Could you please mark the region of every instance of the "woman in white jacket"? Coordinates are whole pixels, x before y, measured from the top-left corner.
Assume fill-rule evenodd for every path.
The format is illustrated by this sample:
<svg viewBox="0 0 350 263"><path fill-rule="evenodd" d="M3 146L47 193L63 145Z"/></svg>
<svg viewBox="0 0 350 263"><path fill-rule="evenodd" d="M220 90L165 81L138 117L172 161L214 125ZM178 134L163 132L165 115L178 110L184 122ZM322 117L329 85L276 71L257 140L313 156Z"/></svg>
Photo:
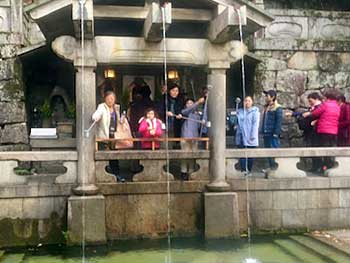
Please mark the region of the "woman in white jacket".
<svg viewBox="0 0 350 263"><path fill-rule="evenodd" d="M97 109L92 116L93 121L98 122L97 131L97 135L96 133L97 138L102 139L115 138L115 134L120 123L120 106L116 104L116 97L115 93L111 91L107 91L104 96L104 103L99 104ZM120 161L116 160L109 161L109 166L107 166L106 171L115 175L118 181L124 182L126 180L119 175L119 162ZM103 143L99 145L99 149L104 149L113 148L109 143Z"/></svg>

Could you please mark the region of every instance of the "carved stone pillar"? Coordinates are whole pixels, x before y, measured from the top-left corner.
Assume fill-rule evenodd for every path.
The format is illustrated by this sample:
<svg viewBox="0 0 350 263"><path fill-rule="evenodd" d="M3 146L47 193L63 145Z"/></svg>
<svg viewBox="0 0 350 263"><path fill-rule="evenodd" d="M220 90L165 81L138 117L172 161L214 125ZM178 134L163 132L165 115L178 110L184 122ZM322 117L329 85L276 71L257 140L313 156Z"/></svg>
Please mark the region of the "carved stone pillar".
<svg viewBox="0 0 350 263"><path fill-rule="evenodd" d="M208 83L211 87L208 97L208 116L211 123L211 127L209 132L210 142L210 157L209 168L210 182L207 186L209 191L228 191L230 187L226 180L226 164L225 160L226 138L226 69L229 68L229 64L215 63L209 65L210 72L208 76Z"/></svg>

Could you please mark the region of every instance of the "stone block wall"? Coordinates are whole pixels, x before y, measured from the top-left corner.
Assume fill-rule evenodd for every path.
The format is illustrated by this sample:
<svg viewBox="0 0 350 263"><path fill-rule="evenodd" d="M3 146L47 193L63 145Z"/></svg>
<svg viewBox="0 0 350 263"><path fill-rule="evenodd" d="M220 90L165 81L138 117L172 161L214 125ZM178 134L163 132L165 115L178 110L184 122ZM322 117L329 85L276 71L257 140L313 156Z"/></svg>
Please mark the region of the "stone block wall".
<svg viewBox="0 0 350 263"><path fill-rule="evenodd" d="M20 33L18 22L18 9L11 7L9 3L0 6L0 18L5 22L1 24L0 29L0 151L28 150L28 133L26 121L25 92L25 89L22 76L22 70L20 62L17 56L17 52L21 46L22 41L22 37Z"/></svg>
<svg viewBox="0 0 350 263"><path fill-rule="evenodd" d="M4 186L0 187L0 243L0 247L31 246L36 246L39 244L56 244L65 242L64 232L66 231L67 210L67 199L71 191L71 185L58 186L56 185L37 184L35 185L28 185Z"/></svg>
<svg viewBox="0 0 350 263"><path fill-rule="evenodd" d="M349 181L344 178L306 178L304 179L290 179L264 181L260 179L252 180L250 187L249 198L251 223L254 232L263 232L298 231L329 229L340 229L349 227L350 205L349 198L350 196ZM247 193L243 189L245 183L242 179L242 182L236 181L232 185L238 192L238 196L240 215L240 227L241 231L247 230Z"/></svg>
<svg viewBox="0 0 350 263"><path fill-rule="evenodd" d="M274 89L278 91L278 101L284 108L296 110L307 107L307 95L313 92L320 92L329 87L336 87L350 99L350 14L346 12L305 11L272 9L267 11L274 15L276 19L265 30L264 37L255 39L251 47L255 54L261 57L263 61L256 69L255 82L256 99L259 105L264 105L263 90ZM302 135L295 122L285 119L282 137L283 146L303 146Z"/></svg>

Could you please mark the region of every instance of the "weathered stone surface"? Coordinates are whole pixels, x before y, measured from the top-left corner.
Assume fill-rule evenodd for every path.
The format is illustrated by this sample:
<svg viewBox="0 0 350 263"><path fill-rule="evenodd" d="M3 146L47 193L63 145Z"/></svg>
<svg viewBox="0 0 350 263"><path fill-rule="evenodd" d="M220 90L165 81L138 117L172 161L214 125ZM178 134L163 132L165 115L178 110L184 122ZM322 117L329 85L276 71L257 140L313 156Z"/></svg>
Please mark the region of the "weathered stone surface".
<svg viewBox="0 0 350 263"><path fill-rule="evenodd" d="M15 73L14 66L14 60L10 59L8 60L4 60L0 61L0 80L8 80L14 77L14 71Z"/></svg>
<svg viewBox="0 0 350 263"><path fill-rule="evenodd" d="M1 101L6 102L11 102L15 101L24 100L24 92L23 88L18 80L12 80L8 81L4 81L0 82L0 95Z"/></svg>
<svg viewBox="0 0 350 263"><path fill-rule="evenodd" d="M166 180L174 181L174 176L170 173L166 173L168 172L164 171L164 167L166 166L166 160L141 160L139 164L143 166L143 171L134 175L133 180L134 182L151 181L168 181Z"/></svg>
<svg viewBox="0 0 350 263"><path fill-rule="evenodd" d="M200 168L196 171L190 174L189 180L195 180L199 181L204 180L209 180L209 162L208 160L199 159L195 161L197 162L196 163L199 167Z"/></svg>
<svg viewBox="0 0 350 263"><path fill-rule="evenodd" d="M274 191L273 194L273 208L276 209L295 209L297 206L297 202L298 192L296 191ZM288 202L285 201L288 200Z"/></svg>
<svg viewBox="0 0 350 263"><path fill-rule="evenodd" d="M268 171L268 177L271 178L295 178L306 177L306 173L303 171L298 169L296 164L300 162L300 158L275 158L276 163L277 161L278 167L276 170L272 170Z"/></svg>
<svg viewBox="0 0 350 263"><path fill-rule="evenodd" d="M290 92L294 93L294 96L299 96L304 93L306 84L307 77L307 73L303 71L291 70L284 70L286 71L281 71L277 72L277 90L283 92Z"/></svg>
<svg viewBox="0 0 350 263"><path fill-rule="evenodd" d="M68 200L68 241L70 245L78 245L82 243L83 237L85 237L85 241L91 244L97 244L106 242L106 235L105 212L105 198L102 196L88 196L86 197L70 197Z"/></svg>
<svg viewBox="0 0 350 263"><path fill-rule="evenodd" d="M332 208L334 209L329 209L329 215L328 220L329 224L329 228L338 229L348 228L349 223L350 209L348 208Z"/></svg>
<svg viewBox="0 0 350 263"><path fill-rule="evenodd" d="M148 238L163 237L167 236L167 205L168 197L166 193L162 194L148 194L144 195L136 194L106 196L106 223L108 236L114 238L133 238L146 237ZM199 234L203 226L203 209L201 193L178 193L171 196L171 208L170 206L171 224L171 230L174 236L189 235Z"/></svg>
<svg viewBox="0 0 350 263"><path fill-rule="evenodd" d="M113 183L117 182L117 180L115 176L106 172L106 168L109 164L109 162L107 161L98 161L100 162L95 162L95 171L97 183Z"/></svg>
<svg viewBox="0 0 350 263"><path fill-rule="evenodd" d="M0 110L1 108L0 115L0 124L15 123L25 122L26 121L25 116L26 116L25 111L25 107L24 102L11 102L13 103L7 102L0 102ZM1 89L0 92L1 94Z"/></svg>
<svg viewBox="0 0 350 263"><path fill-rule="evenodd" d="M306 219L307 225L311 230L318 229L325 229L329 227L329 209L307 209L306 212Z"/></svg>
<svg viewBox="0 0 350 263"><path fill-rule="evenodd" d="M305 17L277 16L273 22L266 28L266 37L271 38L277 38L279 39L284 38L288 39L293 38L301 38L306 39L308 36L308 19L309 18Z"/></svg>
<svg viewBox="0 0 350 263"><path fill-rule="evenodd" d="M263 62L258 65L257 70L260 71L268 70L269 71L279 71L287 69L287 64L285 61L271 58L265 58Z"/></svg>
<svg viewBox="0 0 350 263"><path fill-rule="evenodd" d="M345 89L350 87L350 81L349 72L337 72L335 75L335 87L339 89Z"/></svg>
<svg viewBox="0 0 350 263"><path fill-rule="evenodd" d="M14 171L14 167L15 169L18 165L17 161L0 161L0 169L1 173L0 180L0 185L5 186L3 185L8 185L25 184L27 180L25 176L18 176Z"/></svg>
<svg viewBox="0 0 350 263"><path fill-rule="evenodd" d="M206 238L216 238L239 237L239 213L237 193L228 192L230 193L204 193L205 217L205 234Z"/></svg>
<svg viewBox="0 0 350 263"><path fill-rule="evenodd" d="M17 47L16 45L2 45L4 46L0 46L0 57L4 59L9 58L11 58L15 56L18 48Z"/></svg>
<svg viewBox="0 0 350 263"><path fill-rule="evenodd" d="M317 57L315 52L297 52L289 59L288 64L288 68L300 70L312 70L317 69L318 66L317 61Z"/></svg>
<svg viewBox="0 0 350 263"><path fill-rule="evenodd" d="M325 72L315 71L308 71L308 81L306 87L307 89L314 90L319 90L324 88L325 87L333 87L335 83L335 79L334 74L329 73Z"/></svg>
<svg viewBox="0 0 350 263"><path fill-rule="evenodd" d="M295 51L270 51L272 54L272 58L274 58L280 60L284 60L286 61L292 57L295 53Z"/></svg>
<svg viewBox="0 0 350 263"><path fill-rule="evenodd" d="M30 150L30 146L27 144L17 144L13 145L0 145L0 152L11 151L28 151Z"/></svg>
<svg viewBox="0 0 350 263"><path fill-rule="evenodd" d="M282 210L256 210L251 212L251 217L254 229L263 231L264 230L268 230L281 229L282 225Z"/></svg>
<svg viewBox="0 0 350 263"><path fill-rule="evenodd" d="M274 88L276 84L276 71L256 71L255 78L255 86L258 91L273 89L275 89Z"/></svg>
<svg viewBox="0 0 350 263"><path fill-rule="evenodd" d="M326 53L321 52L317 54L318 62L318 63L321 70L331 72L336 72L340 70L340 66L342 63L341 59L337 53L330 53L326 52Z"/></svg>
<svg viewBox="0 0 350 263"><path fill-rule="evenodd" d="M5 125L4 129L0 130L0 143L5 144L16 143L20 143L27 144L28 142L28 136L27 127L25 123L21 123L23 124L15 124Z"/></svg>
<svg viewBox="0 0 350 263"><path fill-rule="evenodd" d="M300 104L300 97L298 96L295 95L297 94L290 92L279 92L278 95L278 103L282 105L285 108L289 109L293 109L297 108Z"/></svg>
<svg viewBox="0 0 350 263"><path fill-rule="evenodd" d="M309 38L327 39L340 40L345 40L349 39L350 35L350 31L348 25L350 21L349 19L338 19L331 16L329 17L309 17Z"/></svg>
<svg viewBox="0 0 350 263"><path fill-rule="evenodd" d="M306 210L298 209L292 209L290 210L283 210L282 213L282 224L283 228L296 228L294 229L305 227L306 215Z"/></svg>

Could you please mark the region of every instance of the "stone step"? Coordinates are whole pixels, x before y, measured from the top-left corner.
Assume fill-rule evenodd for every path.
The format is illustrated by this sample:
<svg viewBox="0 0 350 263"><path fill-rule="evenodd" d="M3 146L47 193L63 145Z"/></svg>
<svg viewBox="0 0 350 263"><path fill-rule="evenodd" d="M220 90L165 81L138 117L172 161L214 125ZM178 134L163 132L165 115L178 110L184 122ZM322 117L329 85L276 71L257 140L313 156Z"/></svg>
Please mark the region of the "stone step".
<svg viewBox="0 0 350 263"><path fill-rule="evenodd" d="M16 254L6 254L0 259L0 263L22 263L24 258L25 254L21 254L20 253Z"/></svg>
<svg viewBox="0 0 350 263"><path fill-rule="evenodd" d="M312 263L328 263L328 261L327 260L323 258L323 256L308 249L293 240L287 239L279 239L274 241L274 243L278 245L283 250L294 257L299 261L297 262Z"/></svg>
<svg viewBox="0 0 350 263"><path fill-rule="evenodd" d="M350 257L345 254L344 253L317 240L304 236L290 236L291 239L303 246L318 254L322 255L323 258L327 259L327 262L332 263L332 262L337 263L350 262Z"/></svg>

